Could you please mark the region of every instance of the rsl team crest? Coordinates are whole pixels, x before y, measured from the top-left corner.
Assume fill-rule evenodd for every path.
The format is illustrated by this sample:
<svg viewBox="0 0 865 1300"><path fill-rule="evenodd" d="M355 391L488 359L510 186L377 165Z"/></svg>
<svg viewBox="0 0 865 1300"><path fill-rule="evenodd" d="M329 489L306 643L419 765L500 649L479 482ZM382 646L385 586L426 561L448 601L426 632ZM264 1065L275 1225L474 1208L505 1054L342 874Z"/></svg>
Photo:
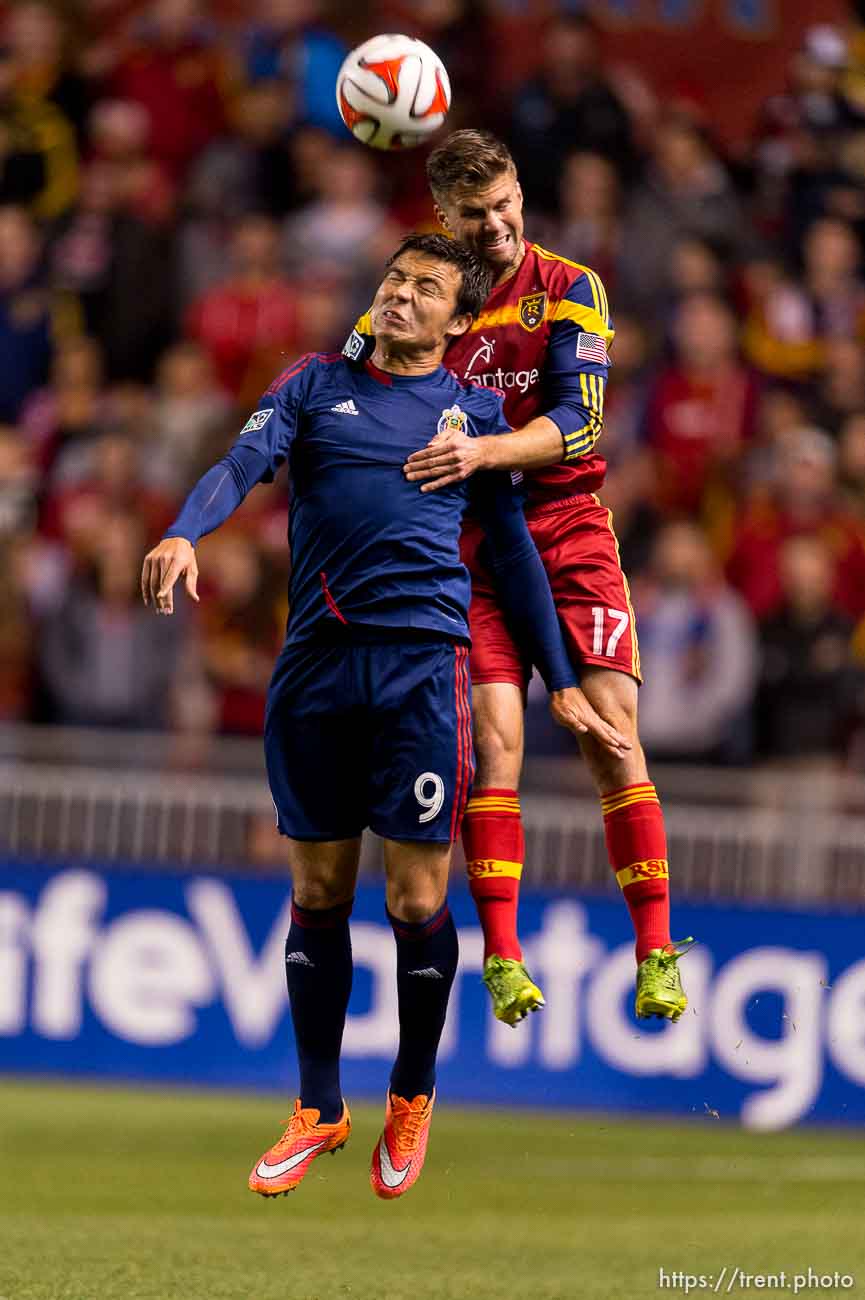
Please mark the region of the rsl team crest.
<svg viewBox="0 0 865 1300"><path fill-rule="evenodd" d="M538 291L531 294L519 297L517 305L519 322L527 331L531 332L537 329L545 319L547 300L547 295L545 291Z"/></svg>
<svg viewBox="0 0 865 1300"><path fill-rule="evenodd" d="M449 408L443 409L437 425L437 434L461 432L465 433L467 429L467 415L457 403Z"/></svg>

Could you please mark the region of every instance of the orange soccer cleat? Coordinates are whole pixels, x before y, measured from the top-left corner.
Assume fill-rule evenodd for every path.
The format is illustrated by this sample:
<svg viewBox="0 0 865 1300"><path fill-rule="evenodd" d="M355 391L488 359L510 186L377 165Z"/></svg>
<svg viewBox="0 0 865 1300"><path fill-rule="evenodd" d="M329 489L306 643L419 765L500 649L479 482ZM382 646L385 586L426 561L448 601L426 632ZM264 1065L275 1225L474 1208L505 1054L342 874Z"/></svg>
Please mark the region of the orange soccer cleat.
<svg viewBox="0 0 865 1300"><path fill-rule="evenodd" d="M388 1091L384 1131L373 1152L370 1171L370 1183L376 1195L383 1199L393 1199L402 1195L415 1183L421 1172L424 1163L435 1096L419 1095L410 1101Z"/></svg>
<svg viewBox="0 0 865 1300"><path fill-rule="evenodd" d="M319 1123L320 1110L310 1108L303 1108L299 1097L295 1103L294 1112L282 1137L265 1153L251 1172L248 1182L249 1189L266 1197L273 1197L293 1191L303 1179L316 1157L327 1152L334 1153L345 1145L351 1133L351 1120L348 1108L344 1101L342 1115L336 1123L327 1124Z"/></svg>

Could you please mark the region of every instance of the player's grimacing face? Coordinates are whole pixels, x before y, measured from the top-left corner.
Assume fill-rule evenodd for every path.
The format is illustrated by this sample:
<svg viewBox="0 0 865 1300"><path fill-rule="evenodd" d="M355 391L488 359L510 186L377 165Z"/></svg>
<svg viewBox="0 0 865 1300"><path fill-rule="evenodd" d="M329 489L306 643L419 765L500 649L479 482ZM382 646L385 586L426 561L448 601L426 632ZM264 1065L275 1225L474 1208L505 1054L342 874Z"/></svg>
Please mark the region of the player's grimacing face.
<svg viewBox="0 0 865 1300"><path fill-rule="evenodd" d="M524 231L523 214L523 194L515 173L506 170L488 186L471 192L458 192L436 207L437 214L443 226L457 239L467 245L500 274L520 256Z"/></svg>
<svg viewBox="0 0 865 1300"><path fill-rule="evenodd" d="M376 338L424 348L431 348L445 343L451 333L463 331L450 328L463 318L456 316L456 307L461 285L460 271L452 264L412 251L403 254L387 269L375 296L371 310L372 328Z"/></svg>

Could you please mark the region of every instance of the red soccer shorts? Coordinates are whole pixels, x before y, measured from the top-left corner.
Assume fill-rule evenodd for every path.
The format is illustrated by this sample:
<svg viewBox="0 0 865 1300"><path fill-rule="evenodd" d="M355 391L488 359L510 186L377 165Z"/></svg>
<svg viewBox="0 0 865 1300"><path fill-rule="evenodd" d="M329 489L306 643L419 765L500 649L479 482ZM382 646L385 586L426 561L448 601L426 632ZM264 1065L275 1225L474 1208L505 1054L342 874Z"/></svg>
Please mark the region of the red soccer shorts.
<svg viewBox="0 0 865 1300"><path fill-rule="evenodd" d="M611 523L611 513L591 494L586 493L528 508L525 516L546 570L571 658L578 670L581 664L595 664L631 675L640 682L640 665L634 614L626 578L620 564L618 543ZM509 681L526 690L531 672L509 630L489 574L476 555L483 536L476 522L469 521L463 530L462 557L473 577L470 616L472 647L470 663L473 685Z"/></svg>

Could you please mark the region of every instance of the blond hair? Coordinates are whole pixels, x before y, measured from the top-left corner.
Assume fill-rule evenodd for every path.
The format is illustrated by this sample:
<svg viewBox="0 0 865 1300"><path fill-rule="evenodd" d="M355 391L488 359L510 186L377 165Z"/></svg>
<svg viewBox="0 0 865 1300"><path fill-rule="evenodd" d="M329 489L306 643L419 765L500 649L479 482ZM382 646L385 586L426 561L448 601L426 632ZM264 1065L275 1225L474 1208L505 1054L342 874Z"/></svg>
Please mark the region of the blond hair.
<svg viewBox="0 0 865 1300"><path fill-rule="evenodd" d="M440 204L462 193L485 188L504 173L517 174L512 155L505 144L489 131L474 129L462 129L452 133L444 142L429 155L426 164L426 174L434 200Z"/></svg>

